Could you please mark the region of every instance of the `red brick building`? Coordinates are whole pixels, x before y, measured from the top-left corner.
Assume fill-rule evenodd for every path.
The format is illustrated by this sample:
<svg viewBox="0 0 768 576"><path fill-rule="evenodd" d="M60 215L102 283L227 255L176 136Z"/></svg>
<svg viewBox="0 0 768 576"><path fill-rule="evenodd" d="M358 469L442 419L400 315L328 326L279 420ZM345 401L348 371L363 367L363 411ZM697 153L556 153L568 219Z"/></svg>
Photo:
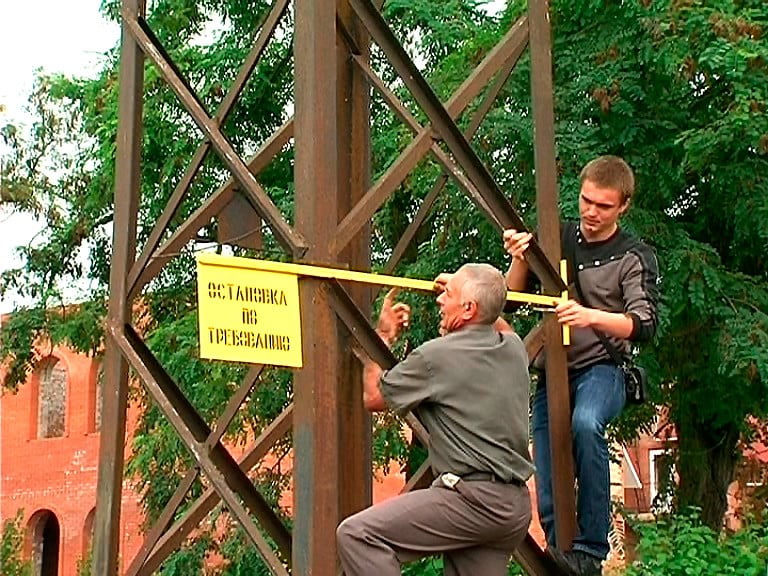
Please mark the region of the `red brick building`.
<svg viewBox="0 0 768 576"><path fill-rule="evenodd" d="M0 397L0 523L15 517L18 511L23 511L23 528L25 536L25 556L31 559L35 568L34 574L42 576L77 576L79 562L87 556L91 542L96 501L99 441L101 422L100 366L97 360L61 347L52 347L48 344L40 347L36 369L16 393L5 392ZM643 436L635 443L622 450L622 464L612 471L615 498L623 501L626 509L642 514L650 512L651 504L660 493L664 479L670 475L670 451L676 440L671 427L661 426L653 435ZM140 547L143 538L141 531L142 516L137 495L127 482L124 486L120 544L122 565L126 568ZM376 474L373 487L374 502L378 502L398 493L406 481L394 462L389 475ZM768 453L764 445L755 443L752 459L763 464L745 486L765 482ZM624 554L622 521L618 527L619 540L613 543L619 564ZM543 545L543 535L535 514L531 530L537 540ZM730 503L729 518L738 510L740 491ZM129 435L136 420L136 410L130 410L128 419ZM290 511L291 495L289 489L280 502ZM535 500L535 492L532 478L528 485Z"/></svg>
<svg viewBox="0 0 768 576"><path fill-rule="evenodd" d="M19 510L23 510L24 554L33 562L34 574L44 576L77 576L79 562L88 556L91 541L96 502L101 416L99 364L97 360L61 347L40 346L37 367L17 393L5 392L0 397L0 523L14 518ZM121 548L125 563L132 559L142 542L140 530L142 516L136 493L126 483L123 494ZM129 414L129 427L136 420Z"/></svg>

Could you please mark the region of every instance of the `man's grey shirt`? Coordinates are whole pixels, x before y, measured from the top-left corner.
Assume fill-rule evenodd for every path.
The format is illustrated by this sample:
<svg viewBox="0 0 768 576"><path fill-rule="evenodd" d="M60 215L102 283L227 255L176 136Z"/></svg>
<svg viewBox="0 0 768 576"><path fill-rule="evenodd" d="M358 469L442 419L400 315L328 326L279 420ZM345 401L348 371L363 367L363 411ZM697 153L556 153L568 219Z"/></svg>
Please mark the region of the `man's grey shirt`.
<svg viewBox="0 0 768 576"><path fill-rule="evenodd" d="M505 481L526 480L534 471L528 448L529 418L529 388L528 359L524 345L517 334L498 332L488 325L469 325L439 338L424 343L409 354L407 358L382 375L380 385L383 396L389 408L400 414L413 410L430 432L429 450L433 472L436 476L446 472L462 475L472 472L491 472Z"/></svg>

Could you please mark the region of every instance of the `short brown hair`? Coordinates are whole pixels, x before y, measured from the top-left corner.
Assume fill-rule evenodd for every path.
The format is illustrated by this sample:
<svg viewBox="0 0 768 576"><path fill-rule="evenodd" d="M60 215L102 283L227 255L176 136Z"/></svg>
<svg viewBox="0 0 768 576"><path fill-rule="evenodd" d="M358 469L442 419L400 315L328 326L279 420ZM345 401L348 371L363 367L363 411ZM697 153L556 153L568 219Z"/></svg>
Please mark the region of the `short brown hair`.
<svg viewBox="0 0 768 576"><path fill-rule="evenodd" d="M621 158L617 156L606 155L595 158L584 166L580 174L580 182L583 184L587 179L600 188L608 188L617 190L620 192L623 204L629 201L634 193L635 181L633 172L629 165Z"/></svg>

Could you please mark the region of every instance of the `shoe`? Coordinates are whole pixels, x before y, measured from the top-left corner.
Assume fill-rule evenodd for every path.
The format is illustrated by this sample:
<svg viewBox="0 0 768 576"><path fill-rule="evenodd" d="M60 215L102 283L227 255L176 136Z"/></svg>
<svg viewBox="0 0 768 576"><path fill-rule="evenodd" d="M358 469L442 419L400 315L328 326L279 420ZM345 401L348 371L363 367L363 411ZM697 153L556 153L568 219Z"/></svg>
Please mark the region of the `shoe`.
<svg viewBox="0 0 768 576"><path fill-rule="evenodd" d="M547 547L547 553L564 573L570 576L602 576L602 561L598 558L580 550L575 550L561 551L553 547Z"/></svg>

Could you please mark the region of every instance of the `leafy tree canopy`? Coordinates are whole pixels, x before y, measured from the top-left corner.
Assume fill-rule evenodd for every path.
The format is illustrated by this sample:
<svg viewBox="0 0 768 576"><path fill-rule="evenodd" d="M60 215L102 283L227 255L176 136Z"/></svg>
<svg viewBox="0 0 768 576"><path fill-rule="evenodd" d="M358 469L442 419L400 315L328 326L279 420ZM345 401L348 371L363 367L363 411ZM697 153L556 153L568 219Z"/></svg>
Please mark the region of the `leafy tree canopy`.
<svg viewBox="0 0 768 576"><path fill-rule="evenodd" d="M705 522L717 527L725 509L725 490L733 472L748 417L768 417L768 231L768 5L762 0L567 0L552 1L557 151L562 215L575 218L579 168L594 156L607 153L622 155L635 168L639 190L624 224L656 249L662 274L661 320L656 341L642 350L641 361L652 371L655 401L666 406L679 434L680 504L702 504ZM36 117L31 127L3 126L1 135L12 151L4 167L0 199L4 209L33 213L47 224L41 241L22 249L23 267L3 273L0 292L16 291L35 302L4 325L1 352L10 366L5 386L17 386L35 364L31 343L44 332L83 351L99 351L109 268L117 113L117 52L95 79L41 77L30 102ZM267 10L267 2L252 0L213 2L159 0L152 4L149 22L210 111L215 110L232 81ZM388 0L383 8L387 20L445 100L527 6L522 0L510 0L500 14L488 14L478 0ZM244 368L197 362L192 257L199 244L192 241L145 291L148 342L194 404L211 421ZM529 59L524 58L513 73L472 143L526 221L536 225ZM152 65L146 65L140 242L147 238L200 140L200 134ZM473 259L507 266L498 233L450 181L416 242L396 272L425 279ZM287 117L292 99L292 21L289 13L242 97L225 122L224 130L240 152L252 152ZM148 405L137 434L131 471L144 483L150 517L156 514L190 461L165 421ZM373 265L382 267L441 170L428 158L405 181L373 219ZM372 100L373 175L381 175L410 141L410 133L375 94ZM290 377L275 371L232 430L260 430L290 399ZM286 148L258 178L289 219L292 212L292 149ZM228 175L213 155L206 160L174 224L191 213ZM409 335L413 345L435 335L436 311L427 297L409 297L421 322ZM372 64L418 118L423 116L395 78L381 51L372 50ZM62 307L61 287L85 279L91 288L79 307ZM375 453L383 460L403 452L396 433L377 436ZM628 437L653 414L628 411L620 433ZM513 319L522 332L536 322L535 314L521 313ZM120 2L107 1L104 13L117 20ZM200 242L215 238L214 223L198 232ZM264 257L281 257L267 234Z"/></svg>

